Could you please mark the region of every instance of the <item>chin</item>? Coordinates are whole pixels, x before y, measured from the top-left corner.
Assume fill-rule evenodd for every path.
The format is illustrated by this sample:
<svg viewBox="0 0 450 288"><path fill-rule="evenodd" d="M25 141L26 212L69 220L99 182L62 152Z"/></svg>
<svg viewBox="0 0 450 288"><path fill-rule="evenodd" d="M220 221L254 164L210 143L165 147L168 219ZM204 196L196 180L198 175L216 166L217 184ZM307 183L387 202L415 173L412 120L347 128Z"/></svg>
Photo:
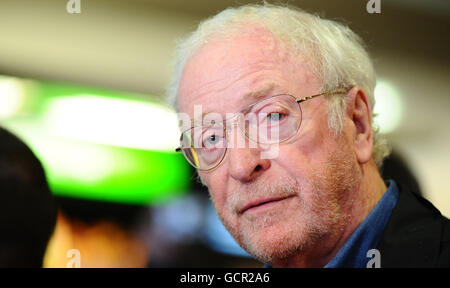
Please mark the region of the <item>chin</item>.
<svg viewBox="0 0 450 288"><path fill-rule="evenodd" d="M309 237L304 233L304 229L299 227L293 228L293 226L286 222L281 225L279 221L278 224L268 225L255 231L243 232L240 236L240 245L251 255L255 258L264 263L269 263L285 259L295 254L297 255L303 251L307 245Z"/></svg>

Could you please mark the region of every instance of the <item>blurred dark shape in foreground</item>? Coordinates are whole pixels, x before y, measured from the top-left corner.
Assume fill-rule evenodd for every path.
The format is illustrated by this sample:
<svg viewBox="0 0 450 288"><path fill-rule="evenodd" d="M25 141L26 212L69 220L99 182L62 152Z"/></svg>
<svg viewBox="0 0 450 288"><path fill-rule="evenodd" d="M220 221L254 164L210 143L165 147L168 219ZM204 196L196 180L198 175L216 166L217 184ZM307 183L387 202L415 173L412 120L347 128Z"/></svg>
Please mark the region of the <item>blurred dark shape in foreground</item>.
<svg viewBox="0 0 450 288"><path fill-rule="evenodd" d="M57 206L56 201L49 188L42 165L28 146L16 136L0 127L0 267L42 267L43 259L49 239L53 232L57 218Z"/></svg>

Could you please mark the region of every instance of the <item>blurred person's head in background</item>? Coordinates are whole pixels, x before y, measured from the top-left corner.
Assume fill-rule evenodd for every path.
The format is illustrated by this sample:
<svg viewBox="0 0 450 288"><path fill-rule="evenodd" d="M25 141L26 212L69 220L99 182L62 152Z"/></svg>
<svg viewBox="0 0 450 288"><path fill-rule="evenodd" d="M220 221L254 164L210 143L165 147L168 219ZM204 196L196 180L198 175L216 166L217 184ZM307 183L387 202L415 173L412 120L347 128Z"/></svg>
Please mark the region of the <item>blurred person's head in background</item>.
<svg viewBox="0 0 450 288"><path fill-rule="evenodd" d="M28 146L16 136L4 129L0 128L0 245L0 267L42 267L43 259L49 239L53 232L57 217L57 205L54 197L49 189L44 170L40 162Z"/></svg>
<svg viewBox="0 0 450 288"><path fill-rule="evenodd" d="M413 172L403 155L394 148L391 154L383 161L383 165L381 169L383 179L392 179L407 186L413 192L419 195L422 195L421 187L416 176Z"/></svg>

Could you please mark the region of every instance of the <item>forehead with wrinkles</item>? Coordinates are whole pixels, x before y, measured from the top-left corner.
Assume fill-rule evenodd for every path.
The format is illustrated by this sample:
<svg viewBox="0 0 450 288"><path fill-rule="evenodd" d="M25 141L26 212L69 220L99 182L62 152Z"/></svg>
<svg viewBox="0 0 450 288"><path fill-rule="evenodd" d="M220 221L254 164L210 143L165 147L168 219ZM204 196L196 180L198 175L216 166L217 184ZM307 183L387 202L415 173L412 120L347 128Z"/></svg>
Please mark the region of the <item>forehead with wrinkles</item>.
<svg viewBox="0 0 450 288"><path fill-rule="evenodd" d="M257 29L251 33L245 33L229 39L215 39L202 46L187 62L183 71L178 92L179 92L178 107L180 112L186 112L192 115L194 104L201 104L206 111L211 107L229 108L229 113L239 107L239 103L249 95L260 96L261 91L269 90L272 86L276 88L286 86L288 82L307 83L311 81L312 76L305 72L305 65L286 51L279 41L275 40L271 33L265 30ZM281 91L287 93L292 91Z"/></svg>

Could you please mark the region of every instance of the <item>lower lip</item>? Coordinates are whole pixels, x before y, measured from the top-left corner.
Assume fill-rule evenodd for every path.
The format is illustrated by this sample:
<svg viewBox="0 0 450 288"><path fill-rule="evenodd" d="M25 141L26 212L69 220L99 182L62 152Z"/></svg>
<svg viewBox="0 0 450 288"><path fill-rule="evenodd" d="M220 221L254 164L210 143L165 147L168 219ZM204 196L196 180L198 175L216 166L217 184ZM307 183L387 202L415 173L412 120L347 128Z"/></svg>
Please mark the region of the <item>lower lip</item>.
<svg viewBox="0 0 450 288"><path fill-rule="evenodd" d="M289 198L285 198L273 201L267 202L263 204L256 206L250 208L243 212L243 214L249 213L253 213L262 212L268 209L270 209L279 205L280 204L293 197L287 197Z"/></svg>

